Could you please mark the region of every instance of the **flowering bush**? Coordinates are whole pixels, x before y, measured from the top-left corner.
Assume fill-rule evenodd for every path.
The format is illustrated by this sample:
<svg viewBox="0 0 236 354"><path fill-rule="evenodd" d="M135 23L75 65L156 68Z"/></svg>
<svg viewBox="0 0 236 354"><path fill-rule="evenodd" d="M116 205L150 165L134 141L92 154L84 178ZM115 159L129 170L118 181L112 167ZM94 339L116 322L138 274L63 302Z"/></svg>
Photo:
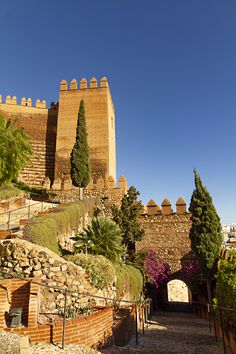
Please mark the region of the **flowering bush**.
<svg viewBox="0 0 236 354"><path fill-rule="evenodd" d="M160 284L165 283L163 282L167 281L170 270L168 263L164 262L157 254L157 252L153 251L149 251L146 256L144 260L144 268L147 278L150 283L154 285L158 288Z"/></svg>

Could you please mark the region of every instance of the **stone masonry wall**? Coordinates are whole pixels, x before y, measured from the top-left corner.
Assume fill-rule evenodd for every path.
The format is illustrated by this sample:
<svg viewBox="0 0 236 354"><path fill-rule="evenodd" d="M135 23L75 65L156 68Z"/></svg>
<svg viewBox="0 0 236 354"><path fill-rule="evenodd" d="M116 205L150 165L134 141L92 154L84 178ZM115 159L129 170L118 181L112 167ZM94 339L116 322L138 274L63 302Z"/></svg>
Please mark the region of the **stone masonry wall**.
<svg viewBox="0 0 236 354"><path fill-rule="evenodd" d="M77 308L87 304L91 301L100 305L104 304L103 300L99 301L92 298L76 294L76 292L94 294L112 298L115 297L115 288L113 287L103 290L99 290L93 286L86 274L84 269L69 262L58 256L54 253L43 247L18 239L0 241L0 269L6 272L12 272L28 278L35 278L48 285L67 289L75 293L68 294L67 300L67 305ZM59 291L45 287L41 287L41 295L40 312L44 312L57 313L64 308L64 295Z"/></svg>
<svg viewBox="0 0 236 354"><path fill-rule="evenodd" d="M13 100L13 99L6 98L6 103L2 103L0 98L0 112L7 121L9 119L16 120L17 126L24 128L26 133L29 135L33 149L33 155L30 164L25 169L22 174L21 179L29 184L36 185L41 185L46 175L53 180L54 176L55 152L57 121L57 113L58 115L57 105L52 105L50 109L46 109L46 102L37 102L35 107L32 106L32 101L21 100L21 104L17 104L17 99Z"/></svg>
<svg viewBox="0 0 236 354"><path fill-rule="evenodd" d="M115 113L107 80L105 77L100 80L100 86L95 78L92 78L89 83L84 77L78 84L74 78L69 84L63 79L60 84L59 105L57 133L55 172L55 177L62 177L70 174L70 154L74 145L75 141L77 121L80 103L82 99L84 100L86 117L86 123L88 135L89 152L92 168L92 177L95 181L102 176L104 180L111 176L116 180L116 161L115 128Z"/></svg>
<svg viewBox="0 0 236 354"><path fill-rule="evenodd" d="M136 242L136 251L141 252L145 252L149 250L155 250L165 261L169 263L171 269L171 273L174 273L181 269L181 265L185 262L189 261L192 257L191 250L191 243L189 237L189 231L191 226L190 213L179 215L174 213L170 215L152 215L144 214L139 217L139 220L145 232L144 238L140 241Z"/></svg>

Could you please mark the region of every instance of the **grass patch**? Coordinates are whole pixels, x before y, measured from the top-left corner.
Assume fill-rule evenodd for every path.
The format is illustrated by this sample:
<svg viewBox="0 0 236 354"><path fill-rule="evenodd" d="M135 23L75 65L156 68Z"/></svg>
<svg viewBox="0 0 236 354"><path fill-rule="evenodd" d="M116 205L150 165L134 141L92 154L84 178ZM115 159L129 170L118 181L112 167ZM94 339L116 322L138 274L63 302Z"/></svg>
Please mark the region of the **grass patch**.
<svg viewBox="0 0 236 354"><path fill-rule="evenodd" d="M56 208L53 212L46 215L33 217L25 227L24 232L24 238L29 241L47 248L61 256L63 253L58 244L58 236L74 231L76 232L80 226L84 227L85 216L88 211L91 217L93 215L94 199L88 199L75 203L69 204L65 206Z"/></svg>
<svg viewBox="0 0 236 354"><path fill-rule="evenodd" d="M5 185L0 186L0 200L6 200L15 197L17 197L24 194L21 190L16 187L12 185L7 185L3 184Z"/></svg>

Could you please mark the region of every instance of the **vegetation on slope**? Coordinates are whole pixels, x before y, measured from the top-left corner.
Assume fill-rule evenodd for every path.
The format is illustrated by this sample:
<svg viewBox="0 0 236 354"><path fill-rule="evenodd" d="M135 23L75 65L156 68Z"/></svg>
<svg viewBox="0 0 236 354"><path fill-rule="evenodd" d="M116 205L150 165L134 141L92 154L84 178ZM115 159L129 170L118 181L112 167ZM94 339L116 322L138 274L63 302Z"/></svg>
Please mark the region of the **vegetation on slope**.
<svg viewBox="0 0 236 354"><path fill-rule="evenodd" d="M0 186L0 200L6 200L11 198L16 197L23 194L23 192L19 189L13 186L14 185L8 185L4 184Z"/></svg>
<svg viewBox="0 0 236 354"><path fill-rule="evenodd" d="M80 225L81 221L85 216L88 211L92 216L93 212L94 200L90 199L75 203L69 204L65 206L56 208L53 213L49 213L48 215L39 216L32 218L29 222L25 227L24 232L24 237L31 242L48 248L57 254L62 255L62 252L58 244L58 236L67 233L74 231L77 231Z"/></svg>

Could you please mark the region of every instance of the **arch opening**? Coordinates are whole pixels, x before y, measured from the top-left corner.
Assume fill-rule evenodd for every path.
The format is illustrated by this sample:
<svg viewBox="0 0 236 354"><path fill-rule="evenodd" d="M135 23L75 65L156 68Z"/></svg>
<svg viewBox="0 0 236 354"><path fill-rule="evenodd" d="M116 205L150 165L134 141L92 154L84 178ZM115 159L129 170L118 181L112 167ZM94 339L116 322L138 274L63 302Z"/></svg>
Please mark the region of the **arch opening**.
<svg viewBox="0 0 236 354"><path fill-rule="evenodd" d="M185 282L179 279L173 279L167 283L167 288L168 302L174 302L189 303L190 301L190 292L188 287Z"/></svg>

